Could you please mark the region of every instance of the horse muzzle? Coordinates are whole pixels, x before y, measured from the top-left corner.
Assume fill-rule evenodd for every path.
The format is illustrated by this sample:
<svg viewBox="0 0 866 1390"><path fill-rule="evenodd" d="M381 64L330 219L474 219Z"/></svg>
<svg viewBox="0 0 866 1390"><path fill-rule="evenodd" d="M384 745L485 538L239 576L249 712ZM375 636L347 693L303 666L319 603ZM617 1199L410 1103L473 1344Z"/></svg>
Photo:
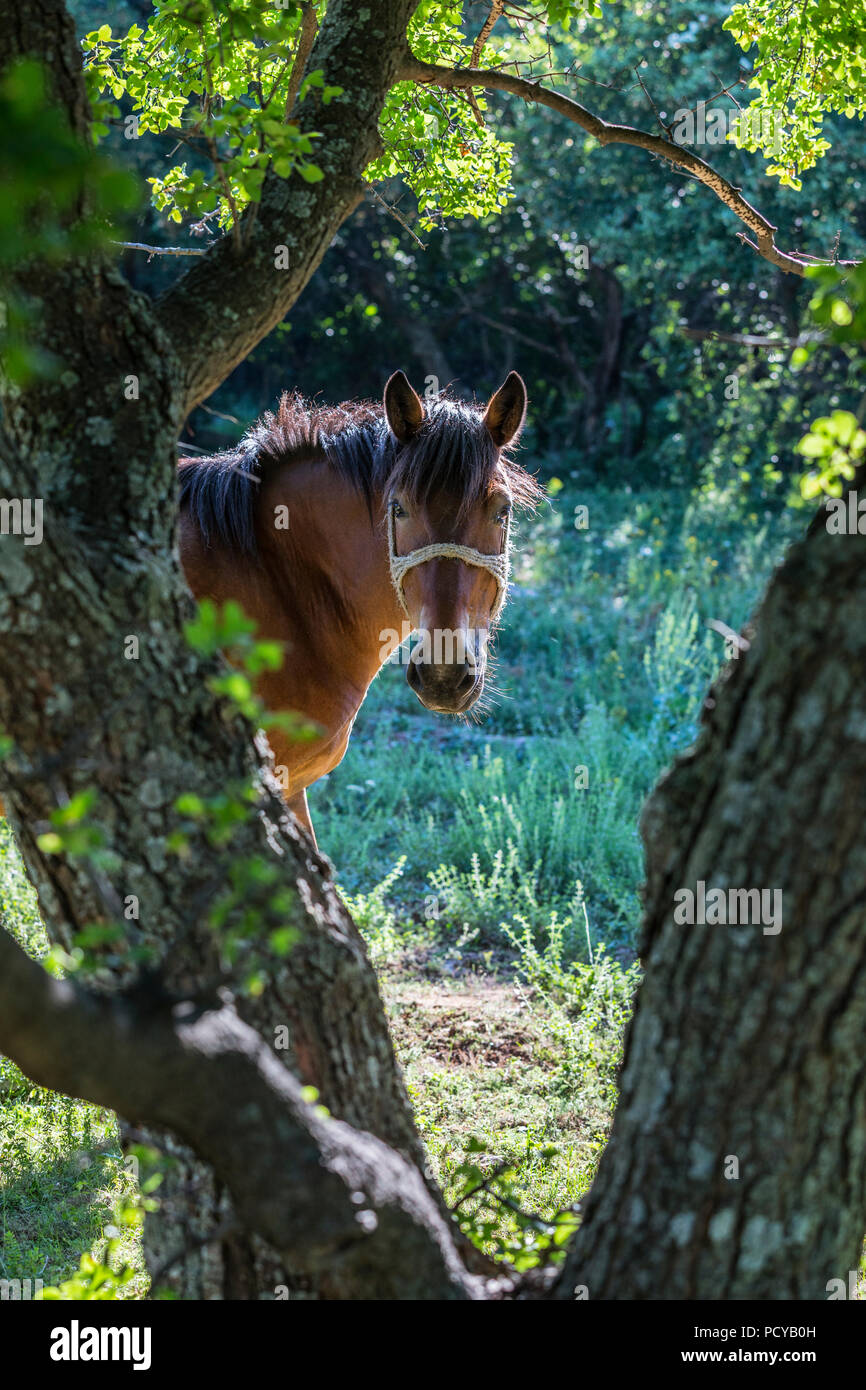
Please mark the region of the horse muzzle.
<svg viewBox="0 0 866 1390"><path fill-rule="evenodd" d="M484 669L468 662L448 666L410 661L407 671L407 681L418 698L425 707L433 712L458 714L463 713L472 707L482 693L484 684Z"/></svg>

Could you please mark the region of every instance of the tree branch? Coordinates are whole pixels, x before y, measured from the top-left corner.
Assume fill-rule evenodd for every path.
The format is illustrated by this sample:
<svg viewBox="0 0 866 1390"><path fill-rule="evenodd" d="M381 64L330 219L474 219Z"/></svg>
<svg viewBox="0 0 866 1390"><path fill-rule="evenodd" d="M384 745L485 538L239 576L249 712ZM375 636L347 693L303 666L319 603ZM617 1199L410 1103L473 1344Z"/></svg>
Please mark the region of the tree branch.
<svg viewBox="0 0 866 1390"><path fill-rule="evenodd" d="M332 0L308 60L324 73L325 84L342 88L342 95L315 109L315 126L321 137L316 143L315 160L325 177L309 184L297 173L284 180L271 172L264 183L261 200L246 214L239 246L225 236L160 299L156 309L180 362L185 411L208 396L238 363L279 323L301 294L340 226L364 196L362 173L379 149L378 119L385 97L397 79L397 70L406 46L406 27L418 0L373 0L363 9L346 0Z"/></svg>
<svg viewBox="0 0 866 1390"><path fill-rule="evenodd" d="M293 1270L322 1279L332 1298L365 1298L374 1289L379 1299L479 1299L503 1296L512 1286L507 1274L490 1282L467 1273L458 1256L452 1234L416 1168L374 1136L353 1129L304 1099L301 1085L228 1001L213 1007L188 1002L154 1001L133 992L108 998L88 993L72 982L54 980L0 929L0 1047L30 1078L42 1085L117 1110L133 1120L167 1128L208 1161L231 1192L240 1221L268 1241Z"/></svg>
<svg viewBox="0 0 866 1390"><path fill-rule="evenodd" d="M789 350L820 340L822 335L815 333L804 333L794 337L753 334L740 334L725 332L711 328L683 326L678 330L681 335L693 341L703 341L708 340L729 343L749 348L765 347Z"/></svg>
<svg viewBox="0 0 866 1390"><path fill-rule="evenodd" d="M741 192L711 166L690 150L666 138L626 125L607 122L571 98L546 88L536 81L530 81L499 69L451 68L423 62L410 53L400 68L399 79L437 85L448 88L482 88L507 92L526 101L546 106L580 127L604 145L623 144L640 148L685 170L709 188L746 225L754 240L744 238L762 257L785 272L803 276L807 266L817 263L813 258L796 256L780 250L775 243L776 227L742 196ZM857 262L836 262L841 265L853 265Z"/></svg>
<svg viewBox="0 0 866 1390"><path fill-rule="evenodd" d="M202 256L207 254L207 248L175 247L161 247L135 242L114 242L113 244L125 249L137 250L147 252L150 258L155 255L178 256Z"/></svg>
<svg viewBox="0 0 866 1390"><path fill-rule="evenodd" d="M504 0L491 0L491 7L486 19L474 43L470 58L470 67L475 68L477 67L487 41L504 8ZM469 90L468 97L477 122L480 127L485 125L473 91Z"/></svg>
<svg viewBox="0 0 866 1390"><path fill-rule="evenodd" d="M285 106L285 117L287 122L291 116L318 29L318 23L314 6L311 0L306 0L302 7L302 19L297 48L290 76Z"/></svg>

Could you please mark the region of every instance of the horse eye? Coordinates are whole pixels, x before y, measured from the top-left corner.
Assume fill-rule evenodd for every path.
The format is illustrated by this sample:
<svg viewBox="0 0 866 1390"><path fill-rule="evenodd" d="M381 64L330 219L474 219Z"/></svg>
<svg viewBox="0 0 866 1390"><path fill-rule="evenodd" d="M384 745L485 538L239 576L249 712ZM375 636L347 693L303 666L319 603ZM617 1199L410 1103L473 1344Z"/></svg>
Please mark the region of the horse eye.
<svg viewBox="0 0 866 1390"><path fill-rule="evenodd" d="M391 503L391 508L395 518L406 517L406 512L397 499L393 499Z"/></svg>
<svg viewBox="0 0 866 1390"><path fill-rule="evenodd" d="M511 513L512 509L510 504L507 504L499 513L497 518L498 524L505 525Z"/></svg>

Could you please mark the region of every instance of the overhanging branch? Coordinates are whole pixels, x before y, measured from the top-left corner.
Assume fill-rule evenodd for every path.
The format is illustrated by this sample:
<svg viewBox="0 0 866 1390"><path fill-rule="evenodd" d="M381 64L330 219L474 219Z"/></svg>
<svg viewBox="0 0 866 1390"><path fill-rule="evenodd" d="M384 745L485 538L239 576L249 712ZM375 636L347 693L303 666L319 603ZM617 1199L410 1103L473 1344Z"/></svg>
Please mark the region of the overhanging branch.
<svg viewBox="0 0 866 1390"><path fill-rule="evenodd" d="M500 69L452 68L423 62L410 53L402 65L399 74L400 80L464 89L482 88L507 92L529 102L547 106L594 137L601 145L622 144L640 148L683 169L706 186L739 218L751 235L742 237L763 258L787 273L804 276L808 266L820 263L813 258L786 253L776 246L775 239L777 228L743 197L740 191L711 166L690 150L664 137L626 125L607 122L571 98L542 86L540 82L525 79ZM857 263L835 262L846 267Z"/></svg>

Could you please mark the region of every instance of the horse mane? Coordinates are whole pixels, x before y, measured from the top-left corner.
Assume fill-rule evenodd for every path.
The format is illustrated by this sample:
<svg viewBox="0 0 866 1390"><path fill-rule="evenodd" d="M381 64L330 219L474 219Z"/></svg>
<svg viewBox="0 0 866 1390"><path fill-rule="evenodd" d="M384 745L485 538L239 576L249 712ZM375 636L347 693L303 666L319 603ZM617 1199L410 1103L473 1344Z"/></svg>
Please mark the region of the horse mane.
<svg viewBox="0 0 866 1390"><path fill-rule="evenodd" d="M544 494L534 478L493 444L480 407L443 394L425 403L425 421L408 445L402 445L391 435L381 403L354 400L334 406L313 404L296 392L283 394L276 413L266 412L234 449L213 456L179 462L180 504L189 511L207 546L217 540L251 556L256 554L256 505L261 482L274 467L312 457L326 458L342 477L364 496L373 521L375 497L397 489L411 505L422 504L430 495L441 490L454 497L459 517L490 491L501 464L516 505L532 509Z"/></svg>

